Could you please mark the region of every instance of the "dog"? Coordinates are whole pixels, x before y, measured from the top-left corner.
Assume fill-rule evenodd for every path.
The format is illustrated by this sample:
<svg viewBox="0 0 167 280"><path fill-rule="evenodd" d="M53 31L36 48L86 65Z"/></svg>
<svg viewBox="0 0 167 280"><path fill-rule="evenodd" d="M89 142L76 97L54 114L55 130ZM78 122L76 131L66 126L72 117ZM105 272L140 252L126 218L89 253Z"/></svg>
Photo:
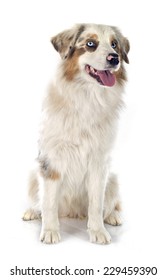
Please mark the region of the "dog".
<svg viewBox="0 0 167 280"><path fill-rule="evenodd" d="M39 155L36 161L36 168L31 172L29 180L29 196L31 200L30 208L24 213L23 220L32 220L42 217L42 226L40 239L44 244L56 243L60 242L59 217L87 218L88 231L91 242L106 244L111 242L110 233L105 229L104 222L113 226L121 224L120 212L121 210L117 179L116 175L112 174L110 168L112 150L116 131L119 112L122 105L122 95L127 78L124 63L129 63L128 54L130 47L128 39L124 37L117 27L97 24L77 24L70 29L66 30L51 38L51 42L56 51L60 54L61 60L54 78L50 84L43 105L43 116L40 129L39 144Z"/></svg>

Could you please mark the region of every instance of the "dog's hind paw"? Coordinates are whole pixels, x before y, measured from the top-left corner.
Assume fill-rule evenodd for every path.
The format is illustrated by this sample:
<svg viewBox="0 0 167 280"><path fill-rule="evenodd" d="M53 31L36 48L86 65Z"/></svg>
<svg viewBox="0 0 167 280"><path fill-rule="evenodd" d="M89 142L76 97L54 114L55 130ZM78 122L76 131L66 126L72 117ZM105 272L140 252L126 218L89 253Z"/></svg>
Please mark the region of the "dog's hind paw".
<svg viewBox="0 0 167 280"><path fill-rule="evenodd" d="M24 221L28 221L38 219L42 218L41 217L41 216L40 212L38 212L30 208L30 209L27 210L24 214L22 218Z"/></svg>
<svg viewBox="0 0 167 280"><path fill-rule="evenodd" d="M61 239L60 235L58 231L44 230L43 232L42 230L40 237L40 241L46 244L51 244L58 243Z"/></svg>
<svg viewBox="0 0 167 280"><path fill-rule="evenodd" d="M89 229L88 232L89 232L90 240L91 242L101 244L106 244L111 243L111 237L107 230L105 229L101 229L97 231Z"/></svg>
<svg viewBox="0 0 167 280"><path fill-rule="evenodd" d="M116 226L118 226L122 224L121 218L119 213L118 211L114 211L114 212L109 215L109 216L105 218L104 222L111 225Z"/></svg>

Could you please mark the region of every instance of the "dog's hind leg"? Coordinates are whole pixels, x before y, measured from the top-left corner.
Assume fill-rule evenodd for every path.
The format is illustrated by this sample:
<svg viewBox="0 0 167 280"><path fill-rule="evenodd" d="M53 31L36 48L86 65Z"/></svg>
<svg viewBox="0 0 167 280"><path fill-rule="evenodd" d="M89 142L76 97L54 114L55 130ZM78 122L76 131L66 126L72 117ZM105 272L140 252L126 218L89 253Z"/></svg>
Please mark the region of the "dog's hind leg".
<svg viewBox="0 0 167 280"><path fill-rule="evenodd" d="M26 210L23 216L23 220L26 221L37 219L39 219L41 218L41 214L39 210L39 200L38 196L39 188L39 184L37 176L37 172L36 170L32 170L29 176L28 185L28 195L30 203L30 207Z"/></svg>
<svg viewBox="0 0 167 280"><path fill-rule="evenodd" d="M121 205L118 192L118 184L116 175L112 174L108 181L105 193L104 206L104 222L108 224L110 224L114 226L121 225L122 222L121 221L120 215L121 209Z"/></svg>

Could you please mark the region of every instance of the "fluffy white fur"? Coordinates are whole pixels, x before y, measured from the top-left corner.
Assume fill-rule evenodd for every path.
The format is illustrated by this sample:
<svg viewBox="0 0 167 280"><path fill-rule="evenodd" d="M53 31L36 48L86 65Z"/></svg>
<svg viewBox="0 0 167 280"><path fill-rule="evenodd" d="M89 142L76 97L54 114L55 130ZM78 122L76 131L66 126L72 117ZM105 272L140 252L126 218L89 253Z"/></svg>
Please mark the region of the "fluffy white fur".
<svg viewBox="0 0 167 280"><path fill-rule="evenodd" d="M60 54L62 58L55 77L50 86L43 104L43 115L39 143L39 156L37 162L37 168L31 172L29 183L29 195L31 199L31 204L29 209L25 213L23 219L30 220L38 218L42 215L42 227L40 240L45 243L56 243L60 241L59 222L59 217L70 216L68 217L88 218L88 230L90 237L90 241L102 244L111 242L111 236L104 226L104 222L114 225L121 225L117 178L110 172L110 160L117 123L118 112L122 102L123 83L125 79L124 73L123 60L128 62L127 53L129 50L128 42L116 28L102 25L85 24L83 25L77 25L73 28L65 31L52 38L52 42L55 48ZM108 69L116 76L116 83L111 87L102 85L86 72L85 67L87 64L98 70L103 70ZM111 53L118 53L119 57L119 64L114 66L109 67L106 57ZM90 34L98 41L98 45L94 51L85 46ZM118 50L111 47L111 37L116 38L119 46Z"/></svg>

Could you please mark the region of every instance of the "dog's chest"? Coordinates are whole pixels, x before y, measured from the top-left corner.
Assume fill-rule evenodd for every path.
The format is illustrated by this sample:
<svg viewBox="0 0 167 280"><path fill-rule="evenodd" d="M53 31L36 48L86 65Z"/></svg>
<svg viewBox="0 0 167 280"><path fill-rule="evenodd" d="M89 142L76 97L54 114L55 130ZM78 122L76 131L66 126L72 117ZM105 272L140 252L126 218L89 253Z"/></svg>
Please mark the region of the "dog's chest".
<svg viewBox="0 0 167 280"><path fill-rule="evenodd" d="M114 118L112 118L110 112L91 107L83 104L83 108L80 110L75 110L74 108L70 108L70 110L63 110L60 112L56 112L49 117L45 122L43 126L43 133L45 141L58 143L63 142L70 143L74 145L82 147L83 145L89 149L96 149L104 143L109 139L112 133L113 126L114 122Z"/></svg>
<svg viewBox="0 0 167 280"><path fill-rule="evenodd" d="M42 129L40 135L40 151L46 156L51 158L55 157L61 159L63 157L69 158L69 162L73 160L81 161L86 163L89 157L95 155L104 158L111 148L115 132L116 112L118 108L118 102L107 98L99 99L95 96L91 98L81 98L77 94L76 98L76 102L66 102L57 98L53 105L53 99L50 98L45 108L46 115L42 123Z"/></svg>

